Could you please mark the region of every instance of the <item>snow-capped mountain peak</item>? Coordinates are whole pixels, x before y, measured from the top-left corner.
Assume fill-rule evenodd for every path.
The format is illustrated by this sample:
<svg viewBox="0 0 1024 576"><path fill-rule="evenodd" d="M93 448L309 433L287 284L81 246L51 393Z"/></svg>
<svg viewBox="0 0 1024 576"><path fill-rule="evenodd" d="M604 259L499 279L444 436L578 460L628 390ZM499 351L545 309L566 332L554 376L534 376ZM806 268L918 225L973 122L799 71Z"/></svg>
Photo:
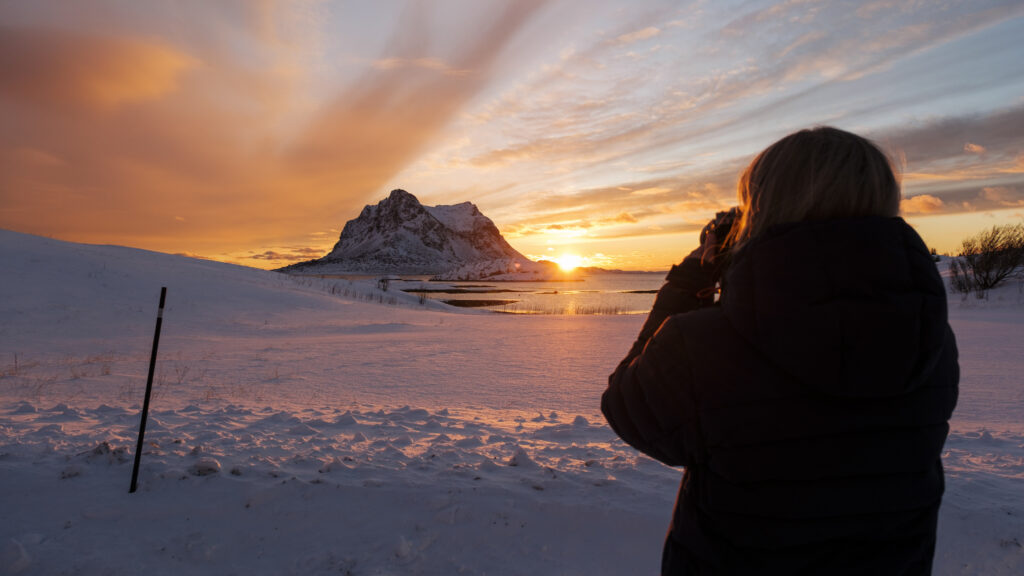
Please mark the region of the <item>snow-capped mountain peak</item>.
<svg viewBox="0 0 1024 576"><path fill-rule="evenodd" d="M475 205L467 201L453 205L442 205L425 208L430 214L454 231L461 232L467 232L490 225L493 226L493 222L481 213Z"/></svg>
<svg viewBox="0 0 1024 576"><path fill-rule="evenodd" d="M474 204L465 202L453 205L423 206L415 196L397 188L386 198L375 205L367 205L356 219L348 221L332 251L322 258L290 266L282 270L287 272L310 273L360 273L442 274L450 270L477 267L486 263L485 269L519 269L532 267L533 263L507 243L491 220L480 212Z"/></svg>

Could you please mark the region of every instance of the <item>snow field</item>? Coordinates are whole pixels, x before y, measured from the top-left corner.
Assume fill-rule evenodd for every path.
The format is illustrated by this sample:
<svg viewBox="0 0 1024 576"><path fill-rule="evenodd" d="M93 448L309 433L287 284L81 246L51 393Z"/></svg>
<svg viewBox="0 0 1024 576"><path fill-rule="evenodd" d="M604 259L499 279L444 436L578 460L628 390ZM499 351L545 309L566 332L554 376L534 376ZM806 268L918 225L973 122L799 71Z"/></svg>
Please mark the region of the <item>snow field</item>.
<svg viewBox="0 0 1024 576"><path fill-rule="evenodd" d="M655 574L680 472L639 455L617 439L598 413L606 377L633 340L643 316L527 317L443 310L441 305L360 282L289 278L278 274L125 248L75 245L0 230L0 574ZM947 493L941 513L935 574L1024 574L1024 392L1019 375L1024 363L1024 312L1012 284L983 301L951 299L951 320L961 352L961 398L946 448ZM160 285L168 285L167 307L138 493L127 493Z"/></svg>
<svg viewBox="0 0 1024 576"><path fill-rule="evenodd" d="M634 546L656 555L658 542L644 541L643 534L664 530L664 498L648 488L677 480L675 472L650 461L641 464L626 447L608 445L607 429L578 417L571 420L552 414L491 423L480 417L408 408L375 411L305 410L296 413L230 406L210 411L192 405L176 411L155 411L150 418L139 493L127 495L137 411L107 406L85 411L60 404L44 410L24 401L3 415L17 432L0 461L5 469L22 470L5 492L24 512L18 532L6 538L5 557L21 559L29 573L134 571L141 567L156 573L318 573L387 574L509 573L559 567L559 573L629 572ZM618 526L617 563L594 553L593 545L607 541L609 526ZM112 542L119 542L116 560L106 550Z"/></svg>

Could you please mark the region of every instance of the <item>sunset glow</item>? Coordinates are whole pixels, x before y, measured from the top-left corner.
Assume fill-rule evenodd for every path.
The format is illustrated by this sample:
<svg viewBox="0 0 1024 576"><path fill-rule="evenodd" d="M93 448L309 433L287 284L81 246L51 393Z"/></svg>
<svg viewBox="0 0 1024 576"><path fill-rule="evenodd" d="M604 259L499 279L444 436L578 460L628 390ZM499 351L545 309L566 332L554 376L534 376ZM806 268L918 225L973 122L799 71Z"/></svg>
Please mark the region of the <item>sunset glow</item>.
<svg viewBox="0 0 1024 576"><path fill-rule="evenodd" d="M1024 27L1024 3L981 0L914 3L729 2L510 0L476 3L448 0L376 3L297 2L236 4L41 0L0 6L0 228L83 242L119 244L272 268L329 252L346 221L396 188L407 189L427 205L474 202L523 254L560 254L568 243L583 260L623 269L665 270L693 248L699 230L714 213L735 203L735 179L754 154L794 129L827 123L872 137L890 152L903 169L904 215L938 251L954 251L965 233L1024 217L1024 60L1019 57Z"/></svg>
<svg viewBox="0 0 1024 576"><path fill-rule="evenodd" d="M573 254L564 254L554 260L561 270L566 272L571 271L579 267L583 264L583 260L579 255Z"/></svg>

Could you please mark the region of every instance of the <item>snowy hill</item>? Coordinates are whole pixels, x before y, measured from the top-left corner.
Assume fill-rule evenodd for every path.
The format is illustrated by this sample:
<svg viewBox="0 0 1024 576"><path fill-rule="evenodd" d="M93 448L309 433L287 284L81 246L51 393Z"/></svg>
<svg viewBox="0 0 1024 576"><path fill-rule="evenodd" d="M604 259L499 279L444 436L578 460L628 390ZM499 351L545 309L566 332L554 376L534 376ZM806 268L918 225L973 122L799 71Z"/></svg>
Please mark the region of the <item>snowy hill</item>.
<svg viewBox="0 0 1024 576"><path fill-rule="evenodd" d="M533 263L507 243L491 220L482 214L474 204L465 202L456 205L424 206L411 194L403 190L393 190L389 196L377 204L366 206L358 217L346 223L338 241L330 253L321 258L281 268L283 272L305 274L375 273L438 275L446 279L476 279L516 273L536 275L549 273L550 268Z"/></svg>
<svg viewBox="0 0 1024 576"><path fill-rule="evenodd" d="M0 574L657 574L661 546L681 472L645 457L618 440L598 412L607 375L632 343L644 316L533 316L448 312L426 308L411 295L375 290L375 283L301 277L120 247L75 244L0 230L0 512ZM950 319L960 350L961 392L942 460L947 474L933 571L937 575L1024 574L1024 394L1019 375L1024 369L1022 284L1011 284L985 300L950 298ZM169 286L154 393L137 493L127 494L160 285Z"/></svg>

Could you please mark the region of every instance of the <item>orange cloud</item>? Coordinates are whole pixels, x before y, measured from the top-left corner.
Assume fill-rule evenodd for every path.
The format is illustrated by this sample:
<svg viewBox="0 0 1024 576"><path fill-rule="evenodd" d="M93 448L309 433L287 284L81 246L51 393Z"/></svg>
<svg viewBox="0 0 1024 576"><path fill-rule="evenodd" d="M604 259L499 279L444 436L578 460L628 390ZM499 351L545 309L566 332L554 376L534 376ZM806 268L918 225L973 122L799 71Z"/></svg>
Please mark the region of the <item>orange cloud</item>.
<svg viewBox="0 0 1024 576"><path fill-rule="evenodd" d="M1 28L0 33L0 92L16 97L25 102L35 102L53 105L83 105L109 107L157 99L175 90L183 73L198 64L194 58L165 44L130 37L102 37L62 31L35 29Z"/></svg>
<svg viewBox="0 0 1024 576"><path fill-rule="evenodd" d="M923 194L914 197L904 198L901 203L901 210L906 214L929 214L938 212L942 210L944 206L942 199L928 194Z"/></svg>
<svg viewBox="0 0 1024 576"><path fill-rule="evenodd" d="M735 203L733 188L739 169L730 166L719 173L640 181L617 186L584 190L571 194L555 196L540 193L535 200L526 204L522 212L527 217L512 221L501 228L508 237L534 242L539 238L585 237L589 241L631 238L654 237L699 231L714 213ZM650 190L655 192L637 195L634 191Z"/></svg>
<svg viewBox="0 0 1024 576"><path fill-rule="evenodd" d="M969 153L976 154L982 154L986 152L986 148L983 146L969 142L964 144L964 151Z"/></svg>

